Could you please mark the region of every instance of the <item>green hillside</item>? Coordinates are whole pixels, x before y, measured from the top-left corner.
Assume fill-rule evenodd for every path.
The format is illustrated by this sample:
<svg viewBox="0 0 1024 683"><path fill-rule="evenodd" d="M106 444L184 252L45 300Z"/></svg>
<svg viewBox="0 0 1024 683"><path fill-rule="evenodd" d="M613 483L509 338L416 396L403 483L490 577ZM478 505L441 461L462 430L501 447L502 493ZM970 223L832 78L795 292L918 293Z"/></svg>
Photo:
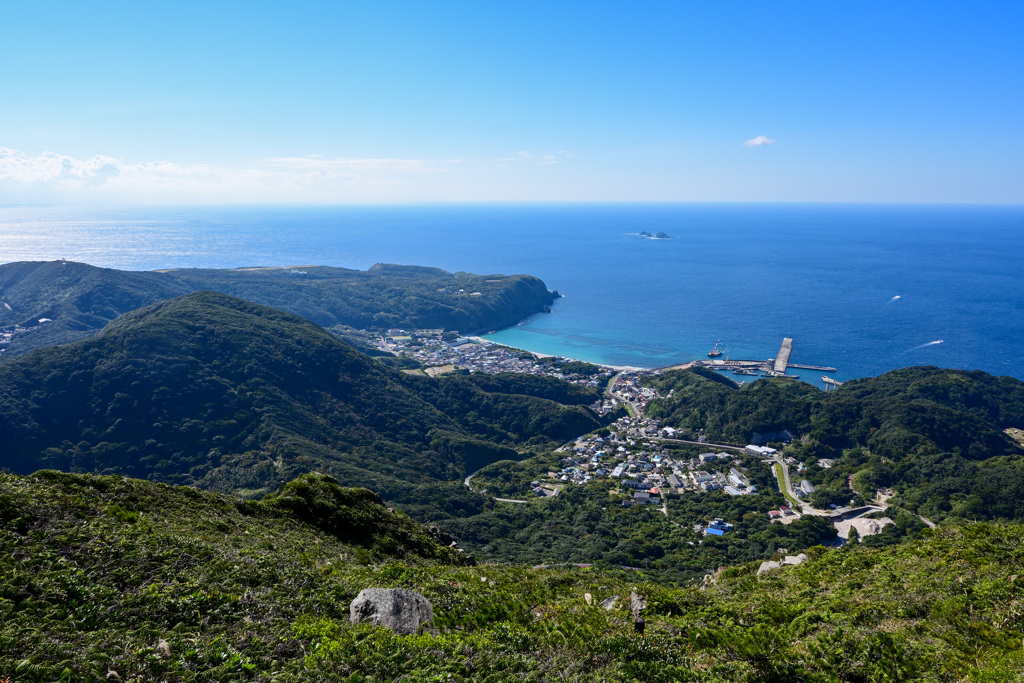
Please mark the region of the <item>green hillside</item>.
<svg viewBox="0 0 1024 683"><path fill-rule="evenodd" d="M538 569L510 565L460 566L458 557L401 514L388 512L370 492L342 489L322 477L307 476L259 502L130 479L41 472L29 477L0 475L0 631L0 676L19 683L61 681L548 681L959 681L996 683L1015 680L1024 666L1024 527L980 524L937 530L921 540L889 548L812 549L805 563L756 575L757 562L716 573L701 588L651 583L639 574L588 569ZM349 603L365 587L400 587L419 591L433 603L434 621L422 634L402 637L380 628L348 624ZM646 634L634 636L627 598L633 589L646 598ZM611 611L589 602L594 603L620 595Z"/></svg>
<svg viewBox="0 0 1024 683"><path fill-rule="evenodd" d="M255 496L305 472L319 469L350 485L367 486L389 500L444 508L448 497L462 498L460 505L482 505L484 501L461 486L461 479L476 468L499 459L517 458L524 447L545 448L602 425L586 404L595 401L599 392L544 378L525 384L514 376L415 378L395 372L298 316L208 291L179 297L119 317L92 340L41 349L0 364L0 433L4 434L0 465L24 474L41 468L119 474ZM436 484L451 481L449 490Z"/></svg>
<svg viewBox="0 0 1024 683"><path fill-rule="evenodd" d="M741 387L706 369L669 372L648 380L663 398L652 400L647 414L692 435L703 428L708 440L747 443L757 434L772 434L787 429L800 437L788 453L809 464L808 478L823 489L815 494L817 504L849 498L846 477L856 474L855 487L870 498L878 487L893 486L900 495L895 501L935 520L1024 519L1024 450L1005 431L1024 426L1024 382L1008 377L995 377L980 371L964 371L912 366L871 378L854 380L827 394L805 383L766 378ZM815 466L820 459L836 460L836 466L827 470Z"/></svg>
<svg viewBox="0 0 1024 683"><path fill-rule="evenodd" d="M0 265L0 329L24 324L30 331L16 335L4 356L17 355L39 347L87 338L119 315L184 293L211 290L292 312L325 327L340 325L362 329L415 328L442 328L466 333L506 327L543 310L556 298L539 279L526 275L478 275L467 273L451 273L435 268L378 264L365 271L316 266L293 268L186 269L149 272L119 271L69 261L11 263ZM39 318L50 318L51 322L38 327Z"/></svg>

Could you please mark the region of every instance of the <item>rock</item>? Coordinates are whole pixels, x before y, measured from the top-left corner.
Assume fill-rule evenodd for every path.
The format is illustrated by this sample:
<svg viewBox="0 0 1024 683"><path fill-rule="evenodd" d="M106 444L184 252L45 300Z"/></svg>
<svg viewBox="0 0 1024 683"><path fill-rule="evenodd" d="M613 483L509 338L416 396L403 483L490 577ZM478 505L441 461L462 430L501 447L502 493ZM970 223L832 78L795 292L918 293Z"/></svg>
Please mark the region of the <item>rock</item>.
<svg viewBox="0 0 1024 683"><path fill-rule="evenodd" d="M601 607L607 610L612 610L614 609L619 598L620 597L616 595L614 595L602 601L600 604Z"/></svg>
<svg viewBox="0 0 1024 683"><path fill-rule="evenodd" d="M442 545L450 544L454 545L455 543L452 537L435 526L429 526L428 532L432 538Z"/></svg>
<svg viewBox="0 0 1024 683"><path fill-rule="evenodd" d="M158 643L155 649L158 655L165 659L170 658L171 654L170 646L167 640L161 639Z"/></svg>
<svg viewBox="0 0 1024 683"><path fill-rule="evenodd" d="M782 561L764 561L759 567L757 574L759 575L766 571L784 566L794 566L800 564L806 560L807 558L806 554L802 553L795 556L786 555Z"/></svg>
<svg viewBox="0 0 1024 683"><path fill-rule="evenodd" d="M418 592L402 589L367 588L362 590L350 605L350 622L355 623L368 621L372 624L386 627L396 633L405 634L415 634L420 626L430 621L433 615L431 602Z"/></svg>
<svg viewBox="0 0 1024 683"><path fill-rule="evenodd" d="M593 598L591 594L589 593L585 593L584 595L584 599L587 605L593 605Z"/></svg>
<svg viewBox="0 0 1024 683"><path fill-rule="evenodd" d="M641 611L646 608L646 599L633 590L630 595L630 609L635 621L640 619Z"/></svg>

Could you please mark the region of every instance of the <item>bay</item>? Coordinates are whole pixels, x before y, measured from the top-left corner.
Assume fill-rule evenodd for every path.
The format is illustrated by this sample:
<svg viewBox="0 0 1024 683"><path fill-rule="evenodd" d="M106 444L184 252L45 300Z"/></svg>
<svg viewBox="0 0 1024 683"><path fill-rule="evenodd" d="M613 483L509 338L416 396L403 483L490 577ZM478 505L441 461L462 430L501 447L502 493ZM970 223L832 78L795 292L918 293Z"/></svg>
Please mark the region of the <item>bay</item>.
<svg viewBox="0 0 1024 683"><path fill-rule="evenodd" d="M794 338L792 362L838 367L837 380L874 375L899 367L926 364L1024 377L1024 206L773 204L620 204L430 205L319 207L0 207L0 262L65 259L130 270L187 267L326 265L364 269L377 262L415 264L482 273L531 273L564 295L552 310L489 336L495 341L533 351L616 365L659 367L704 357L717 340L729 359L774 358L783 337ZM640 231L669 233L670 240L641 239ZM805 379L817 382L822 372L796 370Z"/></svg>

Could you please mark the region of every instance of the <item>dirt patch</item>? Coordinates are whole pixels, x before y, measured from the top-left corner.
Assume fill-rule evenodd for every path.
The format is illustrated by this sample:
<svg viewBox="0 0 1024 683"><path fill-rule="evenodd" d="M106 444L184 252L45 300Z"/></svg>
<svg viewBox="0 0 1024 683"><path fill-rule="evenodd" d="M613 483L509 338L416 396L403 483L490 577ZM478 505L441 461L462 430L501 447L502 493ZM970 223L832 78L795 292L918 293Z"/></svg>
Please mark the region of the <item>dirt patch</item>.
<svg viewBox="0 0 1024 683"><path fill-rule="evenodd" d="M1015 428L1009 428L1003 431L1021 446L1024 447L1024 430L1019 429Z"/></svg>

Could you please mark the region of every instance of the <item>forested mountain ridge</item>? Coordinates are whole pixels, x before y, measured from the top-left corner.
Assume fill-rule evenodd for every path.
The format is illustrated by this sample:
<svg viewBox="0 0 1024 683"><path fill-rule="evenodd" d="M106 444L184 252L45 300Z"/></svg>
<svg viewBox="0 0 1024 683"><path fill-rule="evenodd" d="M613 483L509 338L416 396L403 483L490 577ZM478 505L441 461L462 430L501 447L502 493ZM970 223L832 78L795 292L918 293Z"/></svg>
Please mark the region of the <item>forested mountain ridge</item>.
<svg viewBox="0 0 1024 683"><path fill-rule="evenodd" d="M517 458L523 443L554 444L602 425L585 404L597 399L597 389L562 388L563 381L541 378L527 386L511 377L417 379L395 372L298 316L214 292L196 292L120 316L93 339L41 349L0 364L0 430L5 436L0 465L23 474L42 468L127 475L253 495L314 469L331 473L346 484L367 486L390 500L423 502L415 489L425 483L452 482L459 495L471 495L457 483L471 470L498 459ZM563 404L542 396L562 392Z"/></svg>
<svg viewBox="0 0 1024 683"><path fill-rule="evenodd" d="M929 681L993 683L1015 680L1024 666L1024 526L984 523L937 529L918 540L885 548L810 549L804 564L757 573L759 561L710 574L702 586L672 586L635 572L505 565L463 566L457 554L403 515L390 512L369 491L340 488L324 477L308 475L259 501L124 478L44 472L25 477L0 473L0 639L0 677L23 683L129 681L327 681L342 680L479 681L483 680L686 681L691 683ZM433 604L433 619L422 634L406 636L364 623L349 624L349 604L366 587L416 589ZM629 597L633 591L644 598L645 634L635 635Z"/></svg>
<svg viewBox="0 0 1024 683"><path fill-rule="evenodd" d="M807 384L779 379L763 379L741 387L706 369L667 372L648 381L664 397L650 401L647 414L691 433L703 428L708 439L746 443L756 436L788 430L799 437L788 453L808 464L811 482L825 485L816 500L825 504L849 498L846 477L856 475L854 487L870 498L877 487L894 486L901 502L924 515L937 519L1024 519L1024 450L1005 430L1024 427L1024 382L1008 377L996 377L980 371L963 371L924 366L899 369L876 377L853 380L827 394ZM824 471L815 464L821 459L836 461L836 466Z"/></svg>
<svg viewBox="0 0 1024 683"><path fill-rule="evenodd" d="M120 314L179 295L204 290L216 291L295 313L326 327L337 325L380 330L391 328L440 328L467 333L510 326L530 315L543 311L556 297L540 279L527 275L479 275L448 272L435 268L378 264L365 271L319 266L288 268L185 269L146 272L120 271L70 261L8 263L0 266L0 329L23 325L31 330L14 336L4 356L17 355L35 348L87 338ZM53 321L39 326L40 317Z"/></svg>

